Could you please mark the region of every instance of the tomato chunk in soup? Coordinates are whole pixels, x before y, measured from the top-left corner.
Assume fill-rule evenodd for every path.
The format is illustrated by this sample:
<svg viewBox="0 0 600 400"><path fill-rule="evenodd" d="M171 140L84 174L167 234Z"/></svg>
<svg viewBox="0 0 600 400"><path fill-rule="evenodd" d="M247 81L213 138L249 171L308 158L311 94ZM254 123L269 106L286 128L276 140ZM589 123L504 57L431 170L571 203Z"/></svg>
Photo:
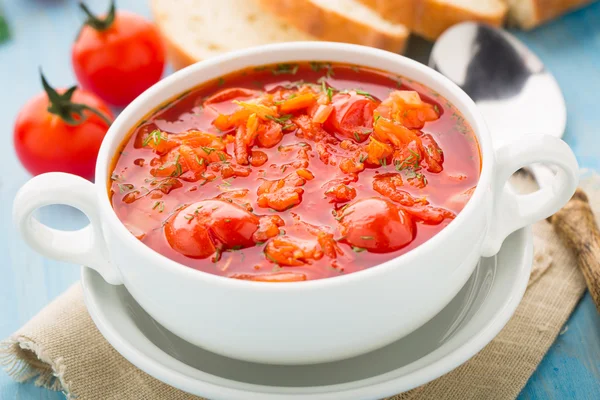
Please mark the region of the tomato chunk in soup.
<svg viewBox="0 0 600 400"><path fill-rule="evenodd" d="M351 65L311 62L261 66L231 74L182 94L151 113L133 129L115 157L109 190L114 210L126 227L150 248L178 262L207 273L256 282L294 282L333 277L366 269L408 252L444 229L466 205L478 184L481 162L476 136L459 111L437 93L413 81L384 72Z"/></svg>

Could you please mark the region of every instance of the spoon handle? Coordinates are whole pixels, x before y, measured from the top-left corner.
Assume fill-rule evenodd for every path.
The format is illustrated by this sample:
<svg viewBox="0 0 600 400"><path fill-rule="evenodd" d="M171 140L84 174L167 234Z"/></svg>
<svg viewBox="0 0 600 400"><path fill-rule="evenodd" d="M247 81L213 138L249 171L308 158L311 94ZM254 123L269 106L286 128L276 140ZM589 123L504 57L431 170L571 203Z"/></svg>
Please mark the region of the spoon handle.
<svg viewBox="0 0 600 400"><path fill-rule="evenodd" d="M597 224L587 196L584 191L578 188L568 204L550 218L550 221L559 235L573 251L577 259L578 265L584 276L590 293L599 312L600 312L600 231Z"/></svg>

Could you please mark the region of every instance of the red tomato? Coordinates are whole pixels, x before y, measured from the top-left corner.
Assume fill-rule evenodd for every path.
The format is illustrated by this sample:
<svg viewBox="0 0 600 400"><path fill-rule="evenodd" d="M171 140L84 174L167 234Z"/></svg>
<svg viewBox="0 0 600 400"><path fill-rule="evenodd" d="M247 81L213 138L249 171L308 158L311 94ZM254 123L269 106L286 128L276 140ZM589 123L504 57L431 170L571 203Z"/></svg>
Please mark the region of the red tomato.
<svg viewBox="0 0 600 400"><path fill-rule="evenodd" d="M47 87L50 92L44 92L37 95L28 101L18 114L14 128L14 144L17 155L24 167L33 175L49 172L63 172L75 174L88 179L93 179L97 155L102 141L107 131L110 121L106 121L106 117L112 120L113 116L108 107L98 98L94 94L78 89L71 93L60 90L61 96L51 88ZM83 105L93 108L105 116L104 119L88 109L77 111ZM50 105L53 112L48 111Z"/></svg>
<svg viewBox="0 0 600 400"><path fill-rule="evenodd" d="M369 135L373 131L374 111L378 104L367 97L352 92L350 93L340 93L333 96L332 99L333 110L324 125L325 129L332 133L337 132L348 138L350 138L358 142L363 142Z"/></svg>
<svg viewBox="0 0 600 400"><path fill-rule="evenodd" d="M72 47L72 64L78 80L84 88L93 92L108 103L117 106L125 106L153 84L160 80L165 64L165 51L156 27L149 21L138 15L124 11L114 13L114 3L104 20L94 17L85 6L81 6L89 17Z"/></svg>
<svg viewBox="0 0 600 400"><path fill-rule="evenodd" d="M347 243L358 249L366 249L371 252L378 253L385 253L398 250L413 241L416 233L415 223L406 212L387 200L373 197L360 200L353 203L344 209L340 222L342 235Z"/></svg>
<svg viewBox="0 0 600 400"><path fill-rule="evenodd" d="M215 253L217 248L224 249L239 249L254 246L253 235L258 228L259 219L244 208L222 200L204 200L192 204L181 210L165 224L165 232L167 240L173 249L186 256L194 258L206 258Z"/></svg>

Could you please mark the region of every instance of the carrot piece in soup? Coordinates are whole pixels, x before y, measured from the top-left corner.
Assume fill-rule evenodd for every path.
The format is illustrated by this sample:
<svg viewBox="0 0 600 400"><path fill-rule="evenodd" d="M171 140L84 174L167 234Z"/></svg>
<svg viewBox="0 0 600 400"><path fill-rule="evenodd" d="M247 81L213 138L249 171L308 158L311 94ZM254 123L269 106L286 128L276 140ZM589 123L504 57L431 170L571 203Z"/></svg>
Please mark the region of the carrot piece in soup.
<svg viewBox="0 0 600 400"><path fill-rule="evenodd" d="M260 92L243 88L229 88L220 91L209 97L203 102L205 107L212 104L225 102L227 101L238 100L242 98L247 98L254 97L260 94Z"/></svg>
<svg viewBox="0 0 600 400"><path fill-rule="evenodd" d="M247 130L246 126L242 125L237 128L235 137L234 148L234 152L237 163L241 165L246 165L249 163L248 158L249 155L248 150L248 146L246 142L246 134Z"/></svg>
<svg viewBox="0 0 600 400"><path fill-rule="evenodd" d="M367 160L369 164L378 166L381 165L387 165L391 164L391 157L393 153L393 148L389 145L378 140L371 135L369 143L366 148L368 156Z"/></svg>
<svg viewBox="0 0 600 400"><path fill-rule="evenodd" d="M355 189L343 183L332 183L325 192L326 196L331 199L331 202L338 203L343 203L348 202L354 199L357 194Z"/></svg>
<svg viewBox="0 0 600 400"><path fill-rule="evenodd" d="M300 266L321 258L324 254L318 248L317 241L313 240L296 238L285 235L272 238L267 244L265 251L267 259L276 264L284 266Z"/></svg>
<svg viewBox="0 0 600 400"><path fill-rule="evenodd" d="M434 105L422 101L418 92L414 91L392 91L389 95L387 99L382 102L382 107L387 107L389 115L384 116L398 122L402 125L409 129L422 129L426 122L438 120L439 116Z"/></svg>
<svg viewBox="0 0 600 400"><path fill-rule="evenodd" d="M258 229L253 233L253 238L256 243L261 243L267 241L267 240L280 234L280 227L286 225L282 218L278 215L267 215L260 217Z"/></svg>
<svg viewBox="0 0 600 400"><path fill-rule="evenodd" d="M261 166L267 162L268 161L268 157L266 153L262 151L256 150L251 151L250 163L252 166L257 167Z"/></svg>
<svg viewBox="0 0 600 400"><path fill-rule="evenodd" d="M427 171L435 173L440 173L443 169L443 162L444 160L443 153L439 146L436 142L434 138L429 134L421 135L421 139L424 150L424 159L427 166Z"/></svg>
<svg viewBox="0 0 600 400"><path fill-rule="evenodd" d="M413 141L420 141L419 137L416 133L399 123L383 117L380 117L375 119L373 131L376 138L382 142L391 144L395 147L400 148Z"/></svg>
<svg viewBox="0 0 600 400"><path fill-rule="evenodd" d="M259 207L267 208L271 208L277 211L284 211L296 205L300 204L304 190L300 187L306 183L306 180L293 173L282 179L272 181L270 180L264 180L257 190Z"/></svg>
<svg viewBox="0 0 600 400"><path fill-rule="evenodd" d="M442 208L431 206L427 200L423 198L419 199L415 198L406 191L397 189L402 185L402 180L400 174L383 174L373 181L373 189L377 192L400 204L401 208L412 216L415 220L429 224L436 225L447 219L454 219L456 215L452 212Z"/></svg>
<svg viewBox="0 0 600 400"><path fill-rule="evenodd" d="M287 113L296 111L306 109L310 107L315 104L316 100L316 96L312 93L303 93L291 98L284 100L282 104L278 106L281 113Z"/></svg>

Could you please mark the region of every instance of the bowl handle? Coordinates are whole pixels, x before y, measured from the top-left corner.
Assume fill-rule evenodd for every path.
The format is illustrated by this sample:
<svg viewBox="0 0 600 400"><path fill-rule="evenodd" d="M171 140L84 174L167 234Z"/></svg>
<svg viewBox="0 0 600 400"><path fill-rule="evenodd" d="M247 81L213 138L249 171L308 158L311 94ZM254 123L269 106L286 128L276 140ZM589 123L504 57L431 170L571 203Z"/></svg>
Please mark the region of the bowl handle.
<svg viewBox="0 0 600 400"><path fill-rule="evenodd" d="M489 232L481 254L486 257L495 255L508 235L521 228L551 216L565 205L574 193L579 179L579 169L577 161L570 147L562 140L552 135L527 135L520 139L505 145L496 150L496 169L493 181L493 212ZM516 194L507 183L508 179L519 169L535 163L551 164L558 167L558 171L552 183L531 194Z"/></svg>
<svg viewBox="0 0 600 400"><path fill-rule="evenodd" d="M101 221L96 198L96 188L92 183L78 176L62 173L47 173L34 177L19 190L15 198L13 210L13 220L18 230L26 242L35 250L45 256L58 260L87 266L99 272L106 281L111 284L122 284L121 273L109 262L108 251L101 227ZM43 224L33 217L33 213L40 207L54 204L62 204L72 206L84 212L90 221L89 225L77 231L62 231L51 228Z"/></svg>

